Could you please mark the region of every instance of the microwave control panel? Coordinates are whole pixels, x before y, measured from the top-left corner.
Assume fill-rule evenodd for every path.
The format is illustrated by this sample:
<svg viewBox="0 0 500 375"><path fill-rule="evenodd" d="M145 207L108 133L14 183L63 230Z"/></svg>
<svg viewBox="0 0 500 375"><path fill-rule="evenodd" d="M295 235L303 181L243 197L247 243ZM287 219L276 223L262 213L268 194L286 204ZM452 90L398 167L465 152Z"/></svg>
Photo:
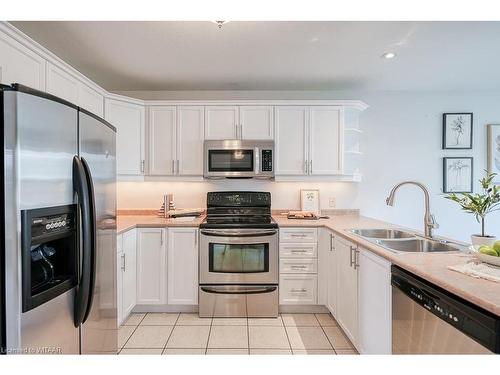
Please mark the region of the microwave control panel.
<svg viewBox="0 0 500 375"><path fill-rule="evenodd" d="M260 152L262 153L261 158L262 161L261 168L263 172L272 172L273 170L273 159L272 150L268 149L265 149Z"/></svg>

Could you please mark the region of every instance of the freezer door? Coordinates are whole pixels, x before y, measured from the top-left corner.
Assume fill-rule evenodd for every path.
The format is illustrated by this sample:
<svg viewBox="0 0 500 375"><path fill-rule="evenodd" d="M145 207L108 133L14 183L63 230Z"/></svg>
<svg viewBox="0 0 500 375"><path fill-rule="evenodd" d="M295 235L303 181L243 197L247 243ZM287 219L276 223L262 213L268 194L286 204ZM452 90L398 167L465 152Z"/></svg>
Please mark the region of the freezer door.
<svg viewBox="0 0 500 375"><path fill-rule="evenodd" d="M81 325L81 354L113 354L117 352L117 299L116 290L117 286L116 265L116 187L115 130L102 120L84 111L79 111L79 129L80 157L87 162L93 183L96 217L96 231L97 241L95 261L95 280L92 303L90 307L86 321Z"/></svg>
<svg viewBox="0 0 500 375"><path fill-rule="evenodd" d="M5 240L6 334L7 348L13 352L30 353L56 353L79 354L79 333L73 322L73 312L74 288L26 313L22 313L21 266L21 210L54 206L69 205L74 203L72 183L72 160L77 151L77 111L76 107L49 99L41 93L33 94L17 91L4 91L4 136Z"/></svg>

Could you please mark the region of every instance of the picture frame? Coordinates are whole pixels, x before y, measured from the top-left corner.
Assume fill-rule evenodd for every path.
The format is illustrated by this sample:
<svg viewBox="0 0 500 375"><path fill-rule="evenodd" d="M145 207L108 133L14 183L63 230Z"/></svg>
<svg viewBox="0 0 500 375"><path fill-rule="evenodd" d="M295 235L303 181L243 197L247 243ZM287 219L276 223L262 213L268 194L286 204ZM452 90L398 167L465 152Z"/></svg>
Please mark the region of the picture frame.
<svg viewBox="0 0 500 375"><path fill-rule="evenodd" d="M443 193L473 193L473 157L443 157Z"/></svg>
<svg viewBox="0 0 500 375"><path fill-rule="evenodd" d="M472 149L473 141L473 113L467 112L461 113L443 113L442 136L442 149L454 149L459 150L468 149Z"/></svg>
<svg viewBox="0 0 500 375"><path fill-rule="evenodd" d="M496 175L492 182L495 184L500 184L500 124L490 124L487 128L487 169L489 174L494 173L498 174Z"/></svg>
<svg viewBox="0 0 500 375"><path fill-rule="evenodd" d="M301 189L301 211L308 211L318 215L320 214L320 208L319 189Z"/></svg>

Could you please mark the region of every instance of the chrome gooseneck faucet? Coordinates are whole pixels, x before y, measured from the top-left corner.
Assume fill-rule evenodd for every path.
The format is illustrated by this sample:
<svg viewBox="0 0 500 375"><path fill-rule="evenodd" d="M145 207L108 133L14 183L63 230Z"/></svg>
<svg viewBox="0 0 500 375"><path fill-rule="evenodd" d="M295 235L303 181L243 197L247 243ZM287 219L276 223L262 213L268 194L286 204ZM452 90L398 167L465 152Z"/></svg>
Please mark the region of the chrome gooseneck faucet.
<svg viewBox="0 0 500 375"><path fill-rule="evenodd" d="M403 185L409 184L417 186L421 188L424 193L425 212L424 217L424 234L426 238L433 238L432 230L439 228L439 226L435 219L434 215L430 214L429 192L425 185L418 182L412 181L405 181L400 183L393 187L389 195L386 200L386 204L390 206L394 205L395 192Z"/></svg>

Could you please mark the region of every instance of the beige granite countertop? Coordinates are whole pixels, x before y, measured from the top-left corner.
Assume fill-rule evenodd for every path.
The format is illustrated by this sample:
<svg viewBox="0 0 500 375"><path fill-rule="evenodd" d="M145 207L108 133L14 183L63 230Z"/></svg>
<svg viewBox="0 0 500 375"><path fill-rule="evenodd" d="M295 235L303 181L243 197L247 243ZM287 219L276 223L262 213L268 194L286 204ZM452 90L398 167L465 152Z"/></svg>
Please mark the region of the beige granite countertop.
<svg viewBox="0 0 500 375"><path fill-rule="evenodd" d="M397 228L397 225L357 215L332 215L330 219L308 220L291 220L279 215L272 215L280 227L325 227L348 240L357 244L364 248L417 275L471 302L495 314L500 317L500 283L472 277L447 269L447 266L463 264L471 259L471 255L459 252L447 253L394 253L353 234L347 231L354 228ZM204 216L197 218L193 221L187 222L160 218L150 215L119 215L117 221L117 232L120 233L136 227L164 227L175 226L194 227L199 225L203 220Z"/></svg>

